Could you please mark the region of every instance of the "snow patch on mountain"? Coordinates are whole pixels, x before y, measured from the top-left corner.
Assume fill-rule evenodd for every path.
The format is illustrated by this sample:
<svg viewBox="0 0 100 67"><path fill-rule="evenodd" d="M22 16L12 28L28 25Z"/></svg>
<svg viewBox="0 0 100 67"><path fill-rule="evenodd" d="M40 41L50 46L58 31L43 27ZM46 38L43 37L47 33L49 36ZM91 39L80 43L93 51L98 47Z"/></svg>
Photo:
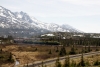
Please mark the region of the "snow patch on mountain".
<svg viewBox="0 0 100 67"><path fill-rule="evenodd" d="M21 11L22 12L12 12L9 10L1 6L0 7L0 27L4 29L6 28L13 29L19 29L18 32L20 30L24 32L23 33L27 32L26 33L28 33L28 31L30 31L29 34L34 34L36 32L44 32L48 31L55 32L80 32L80 31L68 25L64 24L65 25L60 25L53 23L45 23L40 21L35 18L30 16L26 13ZM12 29L11 31L13 31ZM24 31L22 30L26 30Z"/></svg>

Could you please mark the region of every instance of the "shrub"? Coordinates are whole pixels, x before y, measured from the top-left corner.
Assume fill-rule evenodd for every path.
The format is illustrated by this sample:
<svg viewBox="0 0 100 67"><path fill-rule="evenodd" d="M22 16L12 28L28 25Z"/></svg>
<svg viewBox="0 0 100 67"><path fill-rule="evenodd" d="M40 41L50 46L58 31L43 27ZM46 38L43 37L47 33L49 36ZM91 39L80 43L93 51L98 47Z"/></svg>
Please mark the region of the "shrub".
<svg viewBox="0 0 100 67"><path fill-rule="evenodd" d="M63 46L60 51L59 55L62 56L66 55L67 54L64 46Z"/></svg>
<svg viewBox="0 0 100 67"><path fill-rule="evenodd" d="M94 62L94 66L96 66L100 65L100 62L98 60Z"/></svg>
<svg viewBox="0 0 100 67"><path fill-rule="evenodd" d="M58 59L57 59L55 64L56 66L57 67L61 67L61 63L59 61L59 56Z"/></svg>
<svg viewBox="0 0 100 67"><path fill-rule="evenodd" d="M57 46L56 52L60 52L59 51Z"/></svg>
<svg viewBox="0 0 100 67"><path fill-rule="evenodd" d="M67 57L66 58L64 64L64 66L62 67L70 67L70 60L69 56Z"/></svg>
<svg viewBox="0 0 100 67"><path fill-rule="evenodd" d="M76 54L74 47L72 47L70 52L68 53L72 55L75 54Z"/></svg>
<svg viewBox="0 0 100 67"><path fill-rule="evenodd" d="M82 52L81 60L78 65L79 66L86 66L83 56L83 54Z"/></svg>
<svg viewBox="0 0 100 67"><path fill-rule="evenodd" d="M10 62L14 62L14 59L12 58L12 54L11 52L8 58L9 63Z"/></svg>
<svg viewBox="0 0 100 67"><path fill-rule="evenodd" d="M48 54L52 54L51 49L50 50Z"/></svg>
<svg viewBox="0 0 100 67"><path fill-rule="evenodd" d="M35 51L37 51L37 48L35 48Z"/></svg>

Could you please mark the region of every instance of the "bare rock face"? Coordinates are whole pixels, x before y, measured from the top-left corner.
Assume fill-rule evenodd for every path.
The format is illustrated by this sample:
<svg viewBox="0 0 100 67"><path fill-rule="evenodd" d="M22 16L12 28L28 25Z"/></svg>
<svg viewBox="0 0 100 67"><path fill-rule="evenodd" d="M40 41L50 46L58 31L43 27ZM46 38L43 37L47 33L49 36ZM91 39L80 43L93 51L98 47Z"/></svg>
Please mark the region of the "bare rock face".
<svg viewBox="0 0 100 67"><path fill-rule="evenodd" d="M28 14L21 11L22 12L13 12L1 6L0 7L0 35L11 35L16 36L14 35L19 36L30 36L39 34L43 33L52 32L82 32L80 31L79 31L76 29L68 25L61 25L61 26L57 24L52 23L50 24L51 23L46 23L39 21L33 17L29 16Z"/></svg>

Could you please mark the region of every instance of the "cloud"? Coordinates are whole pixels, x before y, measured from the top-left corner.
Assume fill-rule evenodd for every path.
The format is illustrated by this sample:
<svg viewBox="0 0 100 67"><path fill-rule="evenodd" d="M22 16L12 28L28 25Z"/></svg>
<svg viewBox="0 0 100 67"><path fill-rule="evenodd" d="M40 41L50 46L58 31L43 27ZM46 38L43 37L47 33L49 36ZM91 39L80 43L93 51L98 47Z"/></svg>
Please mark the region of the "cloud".
<svg viewBox="0 0 100 67"><path fill-rule="evenodd" d="M100 20L99 21L100 13L100 0L1 0L0 3L0 5L14 12L17 11L22 11L27 13L31 16L33 16L37 18L39 19L37 20L48 22L54 22L55 24L55 21L58 25L58 23L60 24L64 24L62 23L66 24L66 23L71 25L77 28L78 29L88 32L100 32L100 30L97 29L100 29L99 27L100 23L99 24Z"/></svg>
<svg viewBox="0 0 100 67"><path fill-rule="evenodd" d="M13 11L23 11L29 14L34 16L45 17L68 17L83 16L89 16L96 15L100 15L100 8L99 10L100 4L100 0L24 0L24 3L22 0L12 1L14 0L7 1L9 0L5 0L0 3L3 5L5 5L3 6Z"/></svg>
<svg viewBox="0 0 100 67"><path fill-rule="evenodd" d="M100 5L100 0L61 0L59 1L68 2L72 4L85 6L96 5Z"/></svg>

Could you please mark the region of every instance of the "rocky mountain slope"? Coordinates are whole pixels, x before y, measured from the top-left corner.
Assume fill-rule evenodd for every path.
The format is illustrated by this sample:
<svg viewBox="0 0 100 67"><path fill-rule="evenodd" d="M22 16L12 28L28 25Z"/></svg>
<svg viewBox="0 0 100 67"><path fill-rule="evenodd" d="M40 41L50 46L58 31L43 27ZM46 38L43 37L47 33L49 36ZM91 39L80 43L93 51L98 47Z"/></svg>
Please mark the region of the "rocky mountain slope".
<svg viewBox="0 0 100 67"><path fill-rule="evenodd" d="M0 35L5 35L3 34L7 35L20 36L31 36L37 34L45 33L50 32L81 32L76 29L68 25L61 25L61 26L57 24L53 23L45 23L38 20L33 17L29 16L27 13L20 11L22 12L13 12L1 6L0 7Z"/></svg>

